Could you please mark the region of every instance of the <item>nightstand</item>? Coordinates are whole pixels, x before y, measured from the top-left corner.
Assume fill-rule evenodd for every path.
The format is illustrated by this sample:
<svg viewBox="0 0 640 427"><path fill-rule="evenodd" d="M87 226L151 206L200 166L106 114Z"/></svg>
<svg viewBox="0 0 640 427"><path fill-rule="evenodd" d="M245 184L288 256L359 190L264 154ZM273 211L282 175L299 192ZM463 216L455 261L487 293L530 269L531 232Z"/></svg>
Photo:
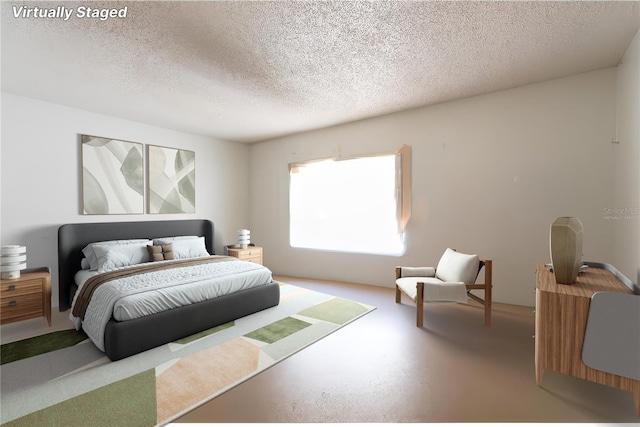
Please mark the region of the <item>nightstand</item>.
<svg viewBox="0 0 640 427"><path fill-rule="evenodd" d="M49 326L51 326L51 282L49 268L41 268L22 273L18 279L0 280L0 324L5 324L44 316Z"/></svg>
<svg viewBox="0 0 640 427"><path fill-rule="evenodd" d="M246 249L236 248L228 248L228 255L238 258L242 260L256 263L262 265L262 247L250 246Z"/></svg>

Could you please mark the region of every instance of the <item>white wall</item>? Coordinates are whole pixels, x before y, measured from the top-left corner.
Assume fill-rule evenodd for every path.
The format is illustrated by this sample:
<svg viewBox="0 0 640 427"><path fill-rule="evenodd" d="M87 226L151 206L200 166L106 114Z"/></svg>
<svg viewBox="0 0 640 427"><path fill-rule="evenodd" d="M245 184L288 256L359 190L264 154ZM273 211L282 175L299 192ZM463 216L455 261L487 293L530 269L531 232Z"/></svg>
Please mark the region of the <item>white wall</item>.
<svg viewBox="0 0 640 427"><path fill-rule="evenodd" d="M57 307L57 228L63 223L182 219L201 218L212 220L216 228L215 247L217 253L222 253L223 246L236 241L236 229L249 226L248 176L245 172L249 157L247 145L220 141L205 137L182 133L13 95L2 92L1 199L1 244L26 244L28 267L48 266L52 269L53 305ZM82 215L80 190L81 186L80 133L151 144L193 150L196 154L196 213L185 215Z"/></svg>
<svg viewBox="0 0 640 427"><path fill-rule="evenodd" d="M602 214L605 207L638 207L640 179L638 175L639 43L637 34L621 66L467 99L455 101L248 146L178 132L3 93L1 107L0 244L27 244L29 267L50 266L53 274L54 302L57 306L57 227L62 223L195 218L211 218L216 226L216 252L235 240L235 229L250 227L253 241L265 247L265 262L276 274L347 281L392 287L394 265L427 265L435 263L446 246L494 259L495 301L532 306L535 263L548 261L548 226L556 216L577 215L585 225L585 259L612 263L633 279L640 264L637 221L610 221ZM413 147L413 216L408 226L406 255L399 257L338 253L290 248L288 238L288 162L339 155L393 150L404 143ZM193 150L197 153L197 214L189 215L81 216L79 134L90 134ZM610 144L616 137L621 144Z"/></svg>
<svg viewBox="0 0 640 427"><path fill-rule="evenodd" d="M611 219L614 230L613 250L616 267L624 274L636 283L640 283L640 137L640 32L637 32L617 69L617 139L619 144L615 144L613 201L612 208L621 213Z"/></svg>
<svg viewBox="0 0 640 427"><path fill-rule="evenodd" d="M611 68L555 80L292 136L251 145L251 239L265 248L264 261L276 274L344 281L393 287L395 265L435 265L446 246L494 260L494 293L496 301L533 306L536 262L549 262L548 236L550 223L558 216L577 216L582 220L585 230L584 259L616 264L612 252L612 223L604 220L602 210L613 203L611 193L613 182L611 168L616 148L610 141L615 137L616 68ZM288 217L288 163L342 154L357 154L395 149L407 143L413 148L413 215L408 226L406 255L399 257L339 253L291 248L289 244Z"/></svg>

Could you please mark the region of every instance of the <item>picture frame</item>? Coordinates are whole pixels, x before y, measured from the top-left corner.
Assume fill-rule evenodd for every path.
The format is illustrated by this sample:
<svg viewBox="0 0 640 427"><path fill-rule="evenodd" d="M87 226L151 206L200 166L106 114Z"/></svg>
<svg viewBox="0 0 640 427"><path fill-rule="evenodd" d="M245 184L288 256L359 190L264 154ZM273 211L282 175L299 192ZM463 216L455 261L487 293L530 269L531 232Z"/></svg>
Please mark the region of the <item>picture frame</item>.
<svg viewBox="0 0 640 427"><path fill-rule="evenodd" d="M90 215L144 214L144 169L143 144L139 143L89 135L80 135L81 143L82 171L82 214Z"/></svg>
<svg viewBox="0 0 640 427"><path fill-rule="evenodd" d="M147 145L147 151L148 213L153 214L195 213L195 151L151 145Z"/></svg>

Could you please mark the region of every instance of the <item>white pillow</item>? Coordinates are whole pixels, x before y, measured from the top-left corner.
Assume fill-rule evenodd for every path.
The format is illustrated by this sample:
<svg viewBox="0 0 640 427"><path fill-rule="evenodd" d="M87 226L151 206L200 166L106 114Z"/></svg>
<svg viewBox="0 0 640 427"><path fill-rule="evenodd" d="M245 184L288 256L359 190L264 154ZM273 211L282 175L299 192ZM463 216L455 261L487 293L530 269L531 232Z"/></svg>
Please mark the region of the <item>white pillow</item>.
<svg viewBox="0 0 640 427"><path fill-rule="evenodd" d="M436 269L436 278L446 282L463 282L468 285L474 283L479 270L479 256L456 252L448 247L440 260Z"/></svg>
<svg viewBox="0 0 640 427"><path fill-rule="evenodd" d="M182 240L197 239L200 237L198 236L174 236L170 237L154 238L154 245L159 245L171 243L177 240Z"/></svg>
<svg viewBox="0 0 640 427"><path fill-rule="evenodd" d="M94 270L98 270L98 265L97 258L95 253L94 248L99 245L105 246L106 245L125 245L133 243L144 242L148 242L148 239L128 239L126 240L121 240L103 241L91 243L86 246L82 251L85 257L89 264L89 269Z"/></svg>
<svg viewBox="0 0 640 427"><path fill-rule="evenodd" d="M116 268L139 264L148 262L149 257L146 245L152 245L151 239L136 243L112 245L97 245L93 247L97 260L98 268L98 272L105 272Z"/></svg>
<svg viewBox="0 0 640 427"><path fill-rule="evenodd" d="M172 243L174 255L175 259L180 259L210 256L206 249L204 237L188 236L178 236L180 237L159 238L154 240L154 245L162 245Z"/></svg>

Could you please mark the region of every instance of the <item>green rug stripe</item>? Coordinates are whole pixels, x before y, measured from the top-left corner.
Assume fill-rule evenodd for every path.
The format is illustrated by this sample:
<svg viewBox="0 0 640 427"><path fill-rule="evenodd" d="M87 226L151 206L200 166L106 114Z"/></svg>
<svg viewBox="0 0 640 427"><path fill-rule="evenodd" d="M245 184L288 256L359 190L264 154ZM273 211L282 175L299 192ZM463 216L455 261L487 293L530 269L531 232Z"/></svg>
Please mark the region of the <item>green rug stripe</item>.
<svg viewBox="0 0 640 427"><path fill-rule="evenodd" d="M291 317L287 317L265 326L243 336L260 341L270 344L274 343L311 325L309 323Z"/></svg>
<svg viewBox="0 0 640 427"><path fill-rule="evenodd" d="M341 325L353 320L354 319L369 311L370 310L355 302L336 297L327 301L318 304L302 311L297 314Z"/></svg>
<svg viewBox="0 0 640 427"><path fill-rule="evenodd" d="M137 427L153 426L157 424L156 416L157 412L156 403L155 369L151 369L144 372L84 394L9 422L2 425L8 427L29 427L38 426L57 427L103 425Z"/></svg>
<svg viewBox="0 0 640 427"><path fill-rule="evenodd" d="M163 424L176 418L179 414L157 421L156 383L155 368L138 374L132 359L112 363L114 369L126 368L130 376L125 379L44 408L45 402L57 402L63 399L53 398L60 384L54 380L37 385L29 394L33 396L23 408L21 402L11 402L11 412L18 416L32 410L36 411L1 425L11 427L90 425L94 426L154 426L158 423ZM277 362L283 359L374 309L369 306L319 293L301 292L293 286L281 282L281 286L292 286L293 290L283 290L288 295L295 295L297 291L304 297L306 307L314 301L325 301L301 311L300 301L295 298L291 301L285 298L274 310L283 310L279 316L268 315L266 320L262 320L263 314L257 312L254 317L259 321L246 329L237 322L230 322L175 342L185 344L204 338L202 342L216 345L242 335L250 328L255 330L243 336L270 344L265 349L273 349L273 360ZM2 364L75 345L87 338L84 333L68 330L51 333L30 339L7 344L1 347ZM31 361L3 366L2 370L10 370L14 376L21 373L30 374L32 366L28 363L40 364L40 358ZM153 352L162 355L158 363L162 364L176 357L168 346ZM185 357L203 350L196 345L182 348L186 351ZM273 364L266 363L243 380L262 371ZM298 315L307 316L308 323L300 319ZM104 384L109 381L107 376L98 383ZM72 363L68 366L72 371L78 367ZM84 351L85 347L77 346L77 351ZM212 393L211 398L225 391ZM2 405L9 402L4 400L4 388ZM225 334L215 334L226 329ZM193 352L189 353L188 348L193 347ZM64 350L74 353L75 349ZM320 322L308 320L317 318ZM272 322L264 327L264 322ZM242 332L236 332L236 328L240 328ZM55 354L46 357L55 358Z"/></svg>
<svg viewBox="0 0 640 427"><path fill-rule="evenodd" d="M206 336L211 335L223 330L234 326L236 322L232 321L227 323L192 335L178 340L174 341L174 343L183 344L187 344L193 341L197 340Z"/></svg>
<svg viewBox="0 0 640 427"><path fill-rule="evenodd" d="M38 336L23 340L5 344L0 347L0 365L35 356L49 352L58 350L75 345L87 339L87 335L82 331L78 331L72 329L49 333L44 335Z"/></svg>

